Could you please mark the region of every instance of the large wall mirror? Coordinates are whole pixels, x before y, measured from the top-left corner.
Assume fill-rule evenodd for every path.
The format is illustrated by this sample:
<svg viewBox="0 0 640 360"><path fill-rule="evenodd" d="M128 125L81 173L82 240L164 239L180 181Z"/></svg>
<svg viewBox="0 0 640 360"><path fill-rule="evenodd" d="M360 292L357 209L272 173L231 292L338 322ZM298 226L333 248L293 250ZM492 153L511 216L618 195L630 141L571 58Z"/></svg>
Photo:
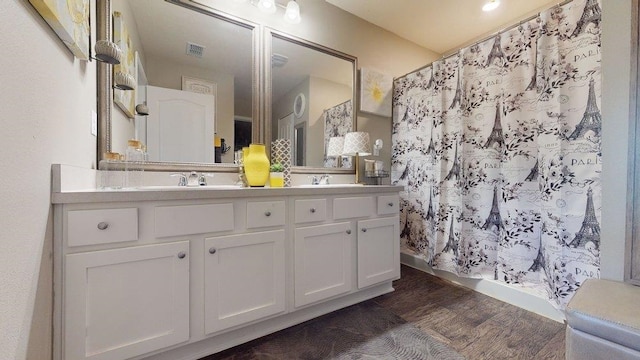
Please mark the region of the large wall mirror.
<svg viewBox="0 0 640 360"><path fill-rule="evenodd" d="M280 138L291 139L294 169L303 172L353 172L350 161L338 161L334 156L327 156L327 145L330 137L344 136L348 132L355 130L355 77L357 66L357 58L274 30L267 30L265 43L266 53L270 55L270 66L266 71L268 88L266 102L266 137L272 141Z"/></svg>
<svg viewBox="0 0 640 360"><path fill-rule="evenodd" d="M325 142L330 133L336 136L355 128L355 90L356 58L310 42L268 29L262 26L211 8L203 0L97 0L97 38L111 38L111 26L117 25L111 15L119 11L131 37L129 56L136 65L135 76L138 84L134 104L147 103L149 116L128 115L115 100L120 90L112 89L111 66L98 63L99 161L106 151L124 152L128 139L139 139L146 145L150 160L143 165L148 170L169 171L235 171L233 152L248 142L265 142L268 147L272 140L284 136L292 139L294 172L354 172L348 167L339 168L325 154ZM224 139L225 154L216 159L214 147L217 138ZM287 133L278 135L278 123L289 115L291 119ZM327 128L327 110L333 114L331 128ZM195 110L186 109L184 103L199 103ZM204 124L192 119L203 114Z"/></svg>
<svg viewBox="0 0 640 360"><path fill-rule="evenodd" d="M123 154L128 139L138 139L147 146L148 162L145 167L158 170L234 169L234 150L261 139L260 129L258 88L260 59L257 51L260 40L258 25L213 11L190 0L110 0L110 13L118 13L129 37L130 48L123 61L132 58L134 62L133 76L137 78L137 89L126 95L136 98L134 104L146 103L149 111L148 116L128 113L117 100L121 90L114 89L113 105L109 114L102 114L100 121L108 124L106 131L109 135L103 148ZM99 19L99 27L113 23L115 36L119 22L106 18L109 11L104 11L105 15ZM111 96L99 83L98 94L108 103Z"/></svg>

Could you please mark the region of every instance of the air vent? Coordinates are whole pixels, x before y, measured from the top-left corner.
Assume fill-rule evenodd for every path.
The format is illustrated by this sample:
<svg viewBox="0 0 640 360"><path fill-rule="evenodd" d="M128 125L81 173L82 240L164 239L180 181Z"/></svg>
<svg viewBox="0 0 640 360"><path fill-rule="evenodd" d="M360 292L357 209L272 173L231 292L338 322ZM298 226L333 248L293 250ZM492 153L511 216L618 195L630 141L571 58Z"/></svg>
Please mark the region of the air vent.
<svg viewBox="0 0 640 360"><path fill-rule="evenodd" d="M192 56L200 58L204 57L203 56L204 51L205 47L204 46L189 42L187 42L186 50L186 54Z"/></svg>
<svg viewBox="0 0 640 360"><path fill-rule="evenodd" d="M271 64L273 68L279 68L284 66L288 61L288 57L284 55L276 53L274 53L271 60Z"/></svg>

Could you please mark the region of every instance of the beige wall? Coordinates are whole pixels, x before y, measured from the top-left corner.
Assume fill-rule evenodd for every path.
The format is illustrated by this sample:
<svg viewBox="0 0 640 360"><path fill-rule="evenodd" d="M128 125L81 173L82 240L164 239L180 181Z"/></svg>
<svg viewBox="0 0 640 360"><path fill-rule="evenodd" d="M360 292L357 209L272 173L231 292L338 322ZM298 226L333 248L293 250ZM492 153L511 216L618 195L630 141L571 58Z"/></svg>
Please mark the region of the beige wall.
<svg viewBox="0 0 640 360"><path fill-rule="evenodd" d="M50 272L51 268L50 249L51 235L50 176L52 163L60 163L95 169L96 138L90 135L90 114L95 108L95 62L77 61L27 1L4 1L0 18L5 31L0 32L3 55L0 60L2 86L0 90L0 114L3 124L0 139L3 151L0 160L0 221L2 250L0 258L0 359L26 359L29 347L29 359L47 359L51 310ZM603 204L602 277L622 279L625 222L628 118L629 66L630 0L603 1L603 69L604 77L602 106L605 122L603 129ZM299 27L281 26L284 30L359 57L359 66L371 67L397 76L427 63L437 56L376 27L367 26L360 20L318 0L299 0L305 18ZM361 115L358 126L362 130L370 131L373 139L382 136L390 140L390 119ZM241 13L239 3L223 0L216 1ZM382 154L388 154L387 140Z"/></svg>
<svg viewBox="0 0 640 360"><path fill-rule="evenodd" d="M0 32L0 43L2 47L1 68L0 107L2 155L0 161L0 242L2 248L0 255L0 359L26 359L28 344L31 344L29 359L49 359L51 308L51 232L46 230L51 226L50 188L51 184L51 163L62 163L95 169L96 138L91 135L91 112L96 106L96 80L95 62L78 61L27 1L3 1L0 18L4 30Z"/></svg>
<svg viewBox="0 0 640 360"><path fill-rule="evenodd" d="M324 163L324 133L325 129L324 116L324 110L331 108L352 98L352 91L350 87L323 79L311 77L310 82L310 92L308 104L309 110L309 119L307 135L307 165L312 166L323 167Z"/></svg>

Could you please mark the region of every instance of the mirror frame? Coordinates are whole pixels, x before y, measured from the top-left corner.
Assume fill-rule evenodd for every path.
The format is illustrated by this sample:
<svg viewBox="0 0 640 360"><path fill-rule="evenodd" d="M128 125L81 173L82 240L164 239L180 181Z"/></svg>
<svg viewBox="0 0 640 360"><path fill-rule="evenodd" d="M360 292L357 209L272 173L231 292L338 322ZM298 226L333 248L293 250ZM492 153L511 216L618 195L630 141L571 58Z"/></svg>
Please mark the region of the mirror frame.
<svg viewBox="0 0 640 360"><path fill-rule="evenodd" d="M264 51L265 55L263 64L270 64L273 50L272 40L275 38L286 41L317 51L351 62L353 66L352 91L353 117L353 127L352 131L357 131L357 111L358 107L357 98L357 57L350 55L304 39L267 27L265 27L264 46ZM270 66L265 66L265 90L264 103L265 111L264 139L268 139L267 144L270 153L270 148L272 132L272 82L273 78ZM292 166L291 173L310 174L355 174L355 168L346 169L303 166Z"/></svg>
<svg viewBox="0 0 640 360"><path fill-rule="evenodd" d="M193 2L189 0L163 0L170 3L243 27L252 31L252 138L252 142L263 142L264 136L264 124L261 99L259 89L263 88L261 83L262 63L261 26L256 24ZM99 164L104 158L104 153L111 151L111 118L113 106L113 93L112 70L111 65L101 62L97 62L97 103L98 119L97 160L99 170L104 168ZM138 167L150 171L201 171L224 172L238 172L238 165L229 163L163 162L146 161ZM105 39L112 40L112 14L111 0L96 0L97 39ZM124 170L124 163L112 162L111 169Z"/></svg>

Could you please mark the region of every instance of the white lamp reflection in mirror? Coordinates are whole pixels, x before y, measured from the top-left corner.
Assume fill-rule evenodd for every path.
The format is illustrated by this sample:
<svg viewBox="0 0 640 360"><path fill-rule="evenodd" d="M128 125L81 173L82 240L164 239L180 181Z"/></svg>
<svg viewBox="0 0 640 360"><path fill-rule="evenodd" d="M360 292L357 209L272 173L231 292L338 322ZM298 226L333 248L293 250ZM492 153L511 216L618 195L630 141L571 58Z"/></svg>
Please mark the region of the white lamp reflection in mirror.
<svg viewBox="0 0 640 360"><path fill-rule="evenodd" d="M330 137L327 147L327 152L326 157L337 157L336 166L337 168L341 168L342 166L341 162L345 139L344 137Z"/></svg>
<svg viewBox="0 0 640 360"><path fill-rule="evenodd" d="M365 132L359 132L350 132L346 134L344 142L343 155L348 156L355 156L354 168L355 166L355 183L360 183L359 172L359 156L366 156L371 155L371 149L370 138L369 133Z"/></svg>
<svg viewBox="0 0 640 360"><path fill-rule="evenodd" d="M301 22L300 12L300 8L296 1L294 0L290 0L287 4L284 17L285 21L292 24L297 24Z"/></svg>

